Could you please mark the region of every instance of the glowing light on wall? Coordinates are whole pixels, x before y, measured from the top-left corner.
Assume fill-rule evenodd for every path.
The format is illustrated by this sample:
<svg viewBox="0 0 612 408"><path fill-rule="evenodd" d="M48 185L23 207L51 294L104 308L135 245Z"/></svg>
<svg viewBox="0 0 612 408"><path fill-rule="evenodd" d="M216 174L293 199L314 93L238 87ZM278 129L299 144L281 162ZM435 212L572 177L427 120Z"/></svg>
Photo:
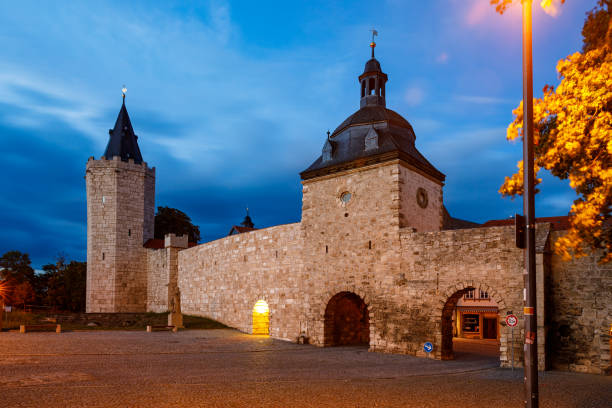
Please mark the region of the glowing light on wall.
<svg viewBox="0 0 612 408"><path fill-rule="evenodd" d="M254 306L253 311L253 315L252 334L265 335L269 335L269 307L267 303L263 300L258 300Z"/></svg>

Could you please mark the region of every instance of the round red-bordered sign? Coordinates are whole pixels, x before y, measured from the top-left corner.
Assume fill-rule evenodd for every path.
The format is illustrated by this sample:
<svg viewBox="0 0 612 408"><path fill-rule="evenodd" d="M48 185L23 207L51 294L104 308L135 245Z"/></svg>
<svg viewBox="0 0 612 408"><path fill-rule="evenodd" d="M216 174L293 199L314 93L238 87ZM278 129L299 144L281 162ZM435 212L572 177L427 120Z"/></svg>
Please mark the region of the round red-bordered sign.
<svg viewBox="0 0 612 408"><path fill-rule="evenodd" d="M507 325L510 327L514 327L517 326L518 322L518 318L515 315L511 314L509 315L507 315L505 320Z"/></svg>

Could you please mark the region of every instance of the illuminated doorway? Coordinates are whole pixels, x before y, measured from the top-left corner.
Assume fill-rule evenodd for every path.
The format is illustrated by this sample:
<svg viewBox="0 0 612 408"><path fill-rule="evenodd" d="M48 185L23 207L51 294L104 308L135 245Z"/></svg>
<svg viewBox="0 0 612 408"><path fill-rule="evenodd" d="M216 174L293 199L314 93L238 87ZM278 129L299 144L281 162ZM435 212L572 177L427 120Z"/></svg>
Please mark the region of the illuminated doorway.
<svg viewBox="0 0 612 408"><path fill-rule="evenodd" d="M367 306L361 297L351 292L340 292L331 298L326 308L324 318L324 345L329 346L352 345L369 345L369 316Z"/></svg>
<svg viewBox="0 0 612 408"><path fill-rule="evenodd" d="M458 355L475 354L484 356L499 357L500 353L499 330L499 313L497 304L486 291L472 287L468 287L454 293L446 302L442 312L441 327L442 336L441 359L453 359Z"/></svg>
<svg viewBox="0 0 612 408"><path fill-rule="evenodd" d="M269 335L269 307L266 301L262 300L258 300L255 304L253 309L252 316L252 334L257 335Z"/></svg>

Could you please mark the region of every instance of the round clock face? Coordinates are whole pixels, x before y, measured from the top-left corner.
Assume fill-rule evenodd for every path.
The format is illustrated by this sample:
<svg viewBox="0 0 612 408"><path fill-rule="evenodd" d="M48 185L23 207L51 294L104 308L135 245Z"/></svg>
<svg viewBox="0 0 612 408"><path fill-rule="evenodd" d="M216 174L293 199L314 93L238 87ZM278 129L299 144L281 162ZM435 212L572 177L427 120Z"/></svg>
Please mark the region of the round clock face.
<svg viewBox="0 0 612 408"><path fill-rule="evenodd" d="M426 208L428 204L428 198L427 191L423 188L421 187L417 189L416 197L417 203L421 208Z"/></svg>
<svg viewBox="0 0 612 408"><path fill-rule="evenodd" d="M340 195L340 199L343 204L347 204L351 199L352 195L350 192L344 192Z"/></svg>

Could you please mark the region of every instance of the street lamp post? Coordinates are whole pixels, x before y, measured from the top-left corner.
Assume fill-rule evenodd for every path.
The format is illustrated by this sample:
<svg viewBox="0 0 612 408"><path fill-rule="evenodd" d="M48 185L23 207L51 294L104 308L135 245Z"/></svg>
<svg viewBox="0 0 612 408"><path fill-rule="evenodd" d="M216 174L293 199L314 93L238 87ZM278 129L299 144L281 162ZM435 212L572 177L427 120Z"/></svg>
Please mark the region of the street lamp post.
<svg viewBox="0 0 612 408"><path fill-rule="evenodd" d="M522 0L523 6L523 128L523 163L524 181L523 208L526 222L525 235L525 268L524 272L525 288L525 301L524 310L525 326L524 357L525 407L530 408L537 408L539 404L538 378L537 339L536 290L535 232L534 181L533 101L532 37L532 0Z"/></svg>

